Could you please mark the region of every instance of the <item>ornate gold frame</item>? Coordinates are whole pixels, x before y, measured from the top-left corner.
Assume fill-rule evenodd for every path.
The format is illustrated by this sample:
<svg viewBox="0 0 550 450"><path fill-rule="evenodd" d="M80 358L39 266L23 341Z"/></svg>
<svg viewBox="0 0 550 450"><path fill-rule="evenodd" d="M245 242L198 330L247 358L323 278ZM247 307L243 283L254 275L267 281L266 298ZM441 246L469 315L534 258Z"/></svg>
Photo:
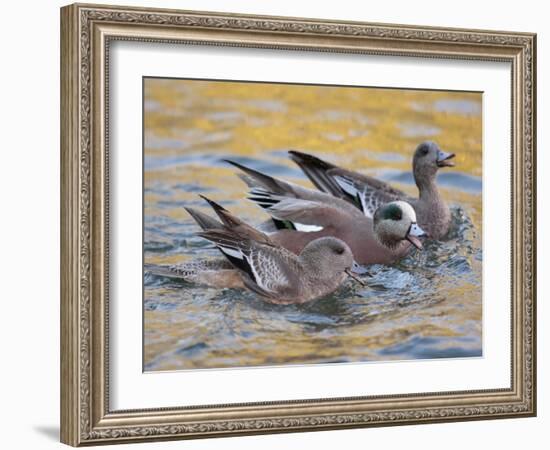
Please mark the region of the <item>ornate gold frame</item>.
<svg viewBox="0 0 550 450"><path fill-rule="evenodd" d="M319 430L328 429L528 416L536 414L535 300L536 296L536 211L535 132L536 38L534 34L303 19L75 4L61 9L61 393L61 441L74 446L135 441ZM114 40L128 40L338 52L479 60L509 61L512 68L512 300L512 330L511 387L506 389L261 403L149 410L113 411L109 410L108 371L108 170L108 114L107 105L109 43Z"/></svg>

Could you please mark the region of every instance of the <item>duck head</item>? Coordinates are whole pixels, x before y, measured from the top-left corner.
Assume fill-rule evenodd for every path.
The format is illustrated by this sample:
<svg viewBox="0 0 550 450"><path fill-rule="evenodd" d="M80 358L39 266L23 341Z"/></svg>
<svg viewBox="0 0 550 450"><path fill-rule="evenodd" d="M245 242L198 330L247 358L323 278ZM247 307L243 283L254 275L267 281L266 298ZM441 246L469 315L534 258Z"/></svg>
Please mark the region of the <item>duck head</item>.
<svg viewBox="0 0 550 450"><path fill-rule="evenodd" d="M326 273L333 272L342 272L353 267L354 260L352 252L348 245L343 241L334 237L321 237L310 242L305 246L300 254L301 259L315 267L317 271Z"/></svg>
<svg viewBox="0 0 550 450"><path fill-rule="evenodd" d="M422 249L422 244L419 238L428 236L417 223L416 218L416 214L411 205L403 201L395 201L383 205L376 210L373 219L374 232L377 239L384 245L390 248L394 248L400 243L405 240L409 242L418 249Z"/></svg>
<svg viewBox="0 0 550 450"><path fill-rule="evenodd" d="M353 275L357 266L350 248L344 241L333 237L322 237L312 241L305 246L300 255L300 258L304 264L309 265L312 270L320 277L325 278L342 275L344 273L360 282L361 284L365 284Z"/></svg>
<svg viewBox="0 0 550 450"><path fill-rule="evenodd" d="M413 159L413 172L416 183L420 188L424 181L434 179L439 168L446 167L450 167L454 166L454 162L452 160L455 156L455 154L442 151L436 143L431 141L427 141L419 144L415 151Z"/></svg>

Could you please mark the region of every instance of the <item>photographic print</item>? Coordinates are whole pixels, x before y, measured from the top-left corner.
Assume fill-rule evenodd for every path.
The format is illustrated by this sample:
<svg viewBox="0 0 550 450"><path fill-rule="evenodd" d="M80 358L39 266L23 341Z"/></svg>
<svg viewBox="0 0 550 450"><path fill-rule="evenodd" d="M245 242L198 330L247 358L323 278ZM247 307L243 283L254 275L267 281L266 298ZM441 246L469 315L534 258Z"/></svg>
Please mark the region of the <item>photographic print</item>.
<svg viewBox="0 0 550 450"><path fill-rule="evenodd" d="M143 77L143 243L144 371L152 371L479 357L482 353L482 93L470 92Z"/></svg>
<svg viewBox="0 0 550 450"><path fill-rule="evenodd" d="M530 33L205 12L75 4L61 8L61 371L61 441L74 446L536 416L536 34Z"/></svg>

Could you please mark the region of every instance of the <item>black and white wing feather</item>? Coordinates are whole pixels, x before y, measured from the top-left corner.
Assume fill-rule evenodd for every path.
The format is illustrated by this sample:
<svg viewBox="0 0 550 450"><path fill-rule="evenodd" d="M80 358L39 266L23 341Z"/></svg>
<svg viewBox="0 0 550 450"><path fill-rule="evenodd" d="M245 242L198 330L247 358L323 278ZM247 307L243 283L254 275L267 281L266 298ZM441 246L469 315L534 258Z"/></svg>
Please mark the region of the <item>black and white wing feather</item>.
<svg viewBox="0 0 550 450"><path fill-rule="evenodd" d="M366 183L364 179L355 178L343 173L339 170L334 170L330 175L338 185L347 200L352 203L362 211L365 216L372 218L377 208L386 203L408 197L402 192L394 189L388 186L385 188L381 186L375 187L370 183ZM376 180L378 184L383 183Z"/></svg>
<svg viewBox="0 0 550 450"><path fill-rule="evenodd" d="M199 235L214 243L235 268L239 270L243 276L243 281L248 288L265 297L276 298L282 294L287 294L295 284L296 275L291 268L298 265L297 257L286 250L247 239L226 230L214 230L199 233Z"/></svg>
<svg viewBox="0 0 550 450"><path fill-rule="evenodd" d="M336 198L329 194L309 189L277 179L229 160L228 162L243 171L245 175L241 177L246 182L250 189L248 199L256 203L280 223L284 224L284 228L288 228L300 231L319 231L328 226L334 225L344 220L352 220L353 216L357 214L357 210L346 201Z"/></svg>
<svg viewBox="0 0 550 450"><path fill-rule="evenodd" d="M322 191L330 194L334 196L343 198L341 189L334 179L334 178L328 175L328 170L337 169L338 167L328 162L309 154L304 153L293 150L288 152L291 159L301 168L304 173L317 188Z"/></svg>
<svg viewBox="0 0 550 450"><path fill-rule="evenodd" d="M338 198L346 200L362 211L368 217L372 218L376 209L386 203L397 200L407 200L408 196L403 192L375 178L355 172L340 168L312 155L290 150L289 154L291 159L299 166L317 188Z"/></svg>

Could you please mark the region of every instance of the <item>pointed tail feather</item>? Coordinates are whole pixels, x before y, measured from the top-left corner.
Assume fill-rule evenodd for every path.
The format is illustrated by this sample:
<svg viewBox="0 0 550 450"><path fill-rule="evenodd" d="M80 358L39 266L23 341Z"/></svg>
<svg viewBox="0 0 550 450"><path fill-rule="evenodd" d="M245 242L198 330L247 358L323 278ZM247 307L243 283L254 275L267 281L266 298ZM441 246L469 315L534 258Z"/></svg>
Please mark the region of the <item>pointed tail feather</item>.
<svg viewBox="0 0 550 450"><path fill-rule="evenodd" d="M226 162L241 170L246 175L240 175L241 179L250 187L252 188L260 186L274 193L284 193L289 191L290 186L289 184L276 179L270 176L230 160L223 160Z"/></svg>
<svg viewBox="0 0 550 450"><path fill-rule="evenodd" d="M207 230L223 228L222 224L213 218L193 208L189 207L185 207L185 209L192 217L203 230Z"/></svg>
<svg viewBox="0 0 550 450"><path fill-rule="evenodd" d="M223 207L219 204L210 199L203 195L199 196L208 203L223 223L225 225L230 228L236 227L238 226L245 225L244 222L239 219L233 215Z"/></svg>
<svg viewBox="0 0 550 450"><path fill-rule="evenodd" d="M252 169L230 160L224 160L245 173L238 175L247 184L250 189L247 199L252 201L264 209L268 209L277 204L285 198L299 198L304 195L306 189L272 177Z"/></svg>
<svg viewBox="0 0 550 450"><path fill-rule="evenodd" d="M268 236L264 233L254 228L232 214L220 205L204 196L200 195L213 209L218 216L223 221L223 226L218 228L232 233L242 239L247 239L268 245L272 245L272 244Z"/></svg>

